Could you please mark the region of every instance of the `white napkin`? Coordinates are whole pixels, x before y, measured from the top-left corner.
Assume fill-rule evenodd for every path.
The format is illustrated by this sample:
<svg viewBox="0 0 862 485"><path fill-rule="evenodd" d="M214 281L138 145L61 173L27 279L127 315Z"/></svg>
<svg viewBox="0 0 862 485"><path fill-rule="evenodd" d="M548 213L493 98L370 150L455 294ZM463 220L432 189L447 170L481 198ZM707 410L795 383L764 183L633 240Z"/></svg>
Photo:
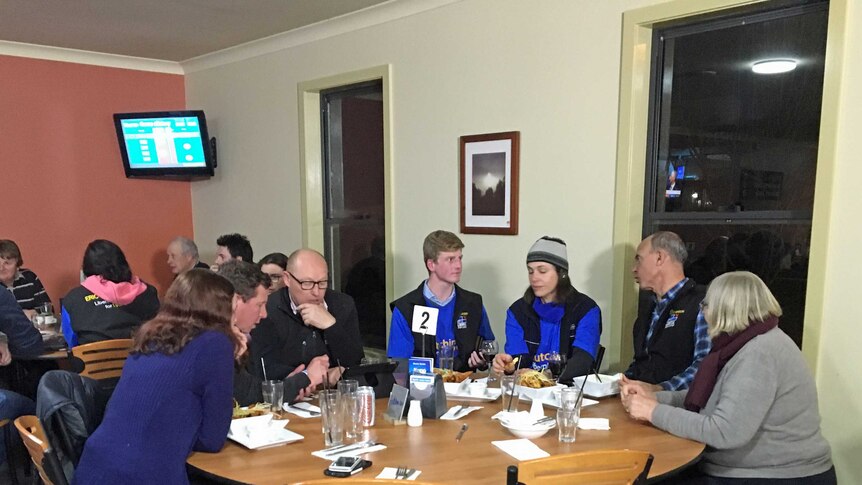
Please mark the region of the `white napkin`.
<svg viewBox="0 0 862 485"><path fill-rule="evenodd" d="M320 413L321 411L319 407L306 402L298 402L293 404L285 403L282 405L284 410L303 418L320 417Z"/></svg>
<svg viewBox="0 0 862 485"><path fill-rule="evenodd" d="M492 441L492 444L519 461L548 457L550 454L540 448L530 440L526 439L514 439L512 440Z"/></svg>
<svg viewBox="0 0 862 485"><path fill-rule="evenodd" d="M376 478L379 479L395 479L396 477L397 468L391 467L385 467L381 472ZM405 480L415 480L421 473L421 471L417 470Z"/></svg>
<svg viewBox="0 0 862 485"><path fill-rule="evenodd" d="M607 418L580 418L578 424L578 428L586 430L610 430L609 421Z"/></svg>
<svg viewBox="0 0 862 485"><path fill-rule="evenodd" d="M472 406L468 407L462 406L454 406L438 419L445 420L454 420L461 419L474 411L484 408L481 406Z"/></svg>
<svg viewBox="0 0 862 485"><path fill-rule="evenodd" d="M349 457L356 457L361 455L386 449L385 445L380 444L359 449L349 449L343 453L326 454L326 449L312 452L312 455L329 461L333 461L342 456Z"/></svg>
<svg viewBox="0 0 862 485"><path fill-rule="evenodd" d="M526 411L509 412L505 411L500 411L491 418L509 423L511 425L530 425L538 419L531 417L530 413Z"/></svg>

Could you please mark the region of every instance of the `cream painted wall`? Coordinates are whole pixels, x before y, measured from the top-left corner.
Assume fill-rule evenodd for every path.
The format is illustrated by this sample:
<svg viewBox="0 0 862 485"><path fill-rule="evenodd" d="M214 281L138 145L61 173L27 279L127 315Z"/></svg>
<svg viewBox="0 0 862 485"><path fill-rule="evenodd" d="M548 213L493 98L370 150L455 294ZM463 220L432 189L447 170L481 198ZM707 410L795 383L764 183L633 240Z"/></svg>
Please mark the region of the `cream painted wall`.
<svg viewBox="0 0 862 485"><path fill-rule="evenodd" d="M396 295L413 288L424 275L420 252L424 234L438 228L458 231L458 136L510 130L521 130L521 223L519 236L466 236L464 286L482 292L496 333L502 337L505 309L527 285L522 259L532 242L543 234L558 235L567 241L575 286L596 299L606 316L615 303L611 303L612 229L619 92L622 11L662 2L651 0L571 1L464 0L435 10L251 59L186 75L188 106L206 110L212 134L219 139L220 166L214 179L192 184L195 233L205 258L211 261L217 235L236 230L251 237L258 257L273 250L290 251L301 244L300 221L297 83L383 64L392 64L393 239L389 242ZM824 433L831 442L841 483L862 483L862 463L856 458L862 447L862 390L853 380L862 363L858 349L856 281L862 270L862 257L856 247L862 235L856 184L862 177L856 154L862 152L862 99L855 88L862 84L862 49L862 13L857 2L850 0L846 11L847 43L842 64L841 101L829 229L828 256L817 375ZM605 342L609 325L620 322L605 322Z"/></svg>
<svg viewBox="0 0 862 485"><path fill-rule="evenodd" d="M300 222L298 124L296 85L300 82L383 64L392 64L394 239L389 241L396 296L413 288L425 275L421 259L421 244L425 235L436 228L458 231L458 136L518 129L521 133L521 169L520 236L462 236L466 246L463 286L482 293L496 333L502 337L506 307L522 293L527 284L524 259L531 244L542 235L556 235L568 241L573 283L605 308L609 308L616 121L622 11L644 5L647 1L581 2L562 0L543 3L541 10L526 1L463 1L410 17L236 63L187 75L188 106L206 110L211 133L218 138L220 165L213 180L192 184L195 233L206 259L213 253L216 236L234 230L250 236L257 256L274 250L289 251L301 245Z"/></svg>
<svg viewBox="0 0 862 485"><path fill-rule="evenodd" d="M862 95L858 89L862 84L862 51L858 46L862 45L862 6L856 0L848 0L843 20L845 24L845 48L840 62L842 71L840 108L835 136L837 140L835 169L832 178L833 187L831 201L830 230L827 246L827 257L820 347L816 378L818 388L823 431L832 446L833 456L839 476L839 483L855 484L862 483L862 400L862 388L859 384L859 374L862 369L862 354L859 347L860 337L859 278L862 273L862 253L859 249L859 243L862 239L862 217L860 213L859 182L862 178L862 166L859 162L859 155L862 151L862 138L858 135L862 127Z"/></svg>

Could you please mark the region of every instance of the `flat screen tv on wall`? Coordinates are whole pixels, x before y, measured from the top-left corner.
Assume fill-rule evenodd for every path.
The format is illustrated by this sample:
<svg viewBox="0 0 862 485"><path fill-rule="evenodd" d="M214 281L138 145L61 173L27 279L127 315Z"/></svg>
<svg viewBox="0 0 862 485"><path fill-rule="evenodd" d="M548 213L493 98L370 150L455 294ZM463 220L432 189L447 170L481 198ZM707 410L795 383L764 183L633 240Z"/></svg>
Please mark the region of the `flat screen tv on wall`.
<svg viewBox="0 0 862 485"><path fill-rule="evenodd" d="M136 113L118 113L113 116L126 176L130 178L135 177L163 177L189 179L214 176L215 158L215 140L209 139L204 111L177 111Z"/></svg>

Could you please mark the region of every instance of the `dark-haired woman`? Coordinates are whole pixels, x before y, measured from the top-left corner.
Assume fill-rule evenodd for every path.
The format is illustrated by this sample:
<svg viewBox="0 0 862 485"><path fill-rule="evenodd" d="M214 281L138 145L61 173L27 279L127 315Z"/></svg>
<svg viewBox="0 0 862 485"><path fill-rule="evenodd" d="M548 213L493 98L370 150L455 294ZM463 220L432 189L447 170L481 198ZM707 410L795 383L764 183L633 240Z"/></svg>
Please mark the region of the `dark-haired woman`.
<svg viewBox="0 0 862 485"><path fill-rule="evenodd" d="M598 348L601 329L601 311L593 299L575 290L568 277L568 262L565 241L547 236L536 241L527 255L527 268L530 284L523 297L512 304L507 312L505 353L499 353L495 358L493 365L495 371L501 372L513 362L514 357L519 357L518 367L542 370L548 366L548 357L556 352L567 361L559 379L563 383L570 383L574 377L591 373Z"/></svg>
<svg viewBox="0 0 862 485"><path fill-rule="evenodd" d="M266 255L258 262L258 266L262 272L269 276L271 282L267 292L271 294L279 290L285 286L284 281L288 258L285 254L277 252Z"/></svg>
<svg viewBox="0 0 862 485"><path fill-rule="evenodd" d="M77 484L133 484L142 483L175 484L188 483L185 465L188 455L194 451L216 452L224 446L231 419L233 359L239 343L231 328L233 287L225 278L204 269L193 269L179 275L167 292L160 313L136 332L132 353L127 360L119 383L107 408L104 420L87 442L73 482Z"/></svg>
<svg viewBox="0 0 862 485"><path fill-rule="evenodd" d="M85 251L82 268L85 279L80 285L69 292L62 301L61 321L62 331L69 347L98 341L131 337L134 329L155 316L159 308L157 289L133 275L124 253L115 243L105 240L95 240L88 245Z"/></svg>

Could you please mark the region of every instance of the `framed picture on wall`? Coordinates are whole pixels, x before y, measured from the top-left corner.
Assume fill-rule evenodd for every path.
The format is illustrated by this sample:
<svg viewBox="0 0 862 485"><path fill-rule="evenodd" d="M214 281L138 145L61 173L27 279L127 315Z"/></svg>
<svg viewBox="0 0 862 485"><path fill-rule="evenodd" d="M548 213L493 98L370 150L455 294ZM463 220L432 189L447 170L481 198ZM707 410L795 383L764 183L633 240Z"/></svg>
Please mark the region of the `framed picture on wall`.
<svg viewBox="0 0 862 485"><path fill-rule="evenodd" d="M518 217L519 131L465 136L460 137L460 218L461 232L467 234L518 235Z"/></svg>

